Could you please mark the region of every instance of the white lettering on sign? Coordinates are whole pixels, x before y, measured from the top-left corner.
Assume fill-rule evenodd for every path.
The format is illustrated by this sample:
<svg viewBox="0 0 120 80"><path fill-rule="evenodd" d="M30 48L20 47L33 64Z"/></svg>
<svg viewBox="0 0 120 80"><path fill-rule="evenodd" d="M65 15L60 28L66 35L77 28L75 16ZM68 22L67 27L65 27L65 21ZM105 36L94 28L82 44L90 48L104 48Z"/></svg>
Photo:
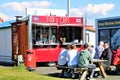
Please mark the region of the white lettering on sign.
<svg viewBox="0 0 120 80"><path fill-rule="evenodd" d="M30 56L28 59L28 61L31 61L32 60Z"/></svg>
<svg viewBox="0 0 120 80"><path fill-rule="evenodd" d="M82 22L82 18L78 17L64 17L50 16L33 16L33 22L37 22L46 23L52 23L65 24L79 24L77 23L82 24L84 24Z"/></svg>
<svg viewBox="0 0 120 80"><path fill-rule="evenodd" d="M54 17L50 16L52 17L47 17L47 22L55 22L55 21Z"/></svg>
<svg viewBox="0 0 120 80"><path fill-rule="evenodd" d="M75 19L77 20L75 21L80 23L81 21L81 19Z"/></svg>
<svg viewBox="0 0 120 80"><path fill-rule="evenodd" d="M61 17L60 19L60 23L69 23L69 18L65 17Z"/></svg>
<svg viewBox="0 0 120 80"><path fill-rule="evenodd" d="M28 55L28 61L31 61L32 60L32 56L30 55Z"/></svg>
<svg viewBox="0 0 120 80"><path fill-rule="evenodd" d="M37 16L35 16L34 19L34 21L39 21L39 17Z"/></svg>

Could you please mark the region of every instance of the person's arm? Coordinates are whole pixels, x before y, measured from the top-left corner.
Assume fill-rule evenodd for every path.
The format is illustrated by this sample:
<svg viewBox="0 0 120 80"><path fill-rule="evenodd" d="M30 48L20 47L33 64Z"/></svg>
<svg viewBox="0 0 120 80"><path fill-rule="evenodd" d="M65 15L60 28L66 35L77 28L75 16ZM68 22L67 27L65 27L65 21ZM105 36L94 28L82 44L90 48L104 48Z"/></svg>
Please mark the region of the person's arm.
<svg viewBox="0 0 120 80"><path fill-rule="evenodd" d="M120 50L117 50L116 54L120 59Z"/></svg>
<svg viewBox="0 0 120 80"><path fill-rule="evenodd" d="M102 53L101 57L100 55L100 59L103 59L103 54L105 53Z"/></svg>
<svg viewBox="0 0 120 80"><path fill-rule="evenodd" d="M100 58L101 59L105 59L106 51L104 50L101 55Z"/></svg>
<svg viewBox="0 0 120 80"><path fill-rule="evenodd" d="M91 55L89 54L88 53L89 57L90 58L88 58L90 62L91 65L93 63L93 59Z"/></svg>
<svg viewBox="0 0 120 80"><path fill-rule="evenodd" d="M107 55L106 59L108 60L111 59L112 55L112 53L111 49L108 49Z"/></svg>
<svg viewBox="0 0 120 80"><path fill-rule="evenodd" d="M70 57L68 52L67 50L66 56L67 57L65 57L68 62L70 59Z"/></svg>
<svg viewBox="0 0 120 80"><path fill-rule="evenodd" d="M117 52L117 50L112 50L113 54L116 54Z"/></svg>

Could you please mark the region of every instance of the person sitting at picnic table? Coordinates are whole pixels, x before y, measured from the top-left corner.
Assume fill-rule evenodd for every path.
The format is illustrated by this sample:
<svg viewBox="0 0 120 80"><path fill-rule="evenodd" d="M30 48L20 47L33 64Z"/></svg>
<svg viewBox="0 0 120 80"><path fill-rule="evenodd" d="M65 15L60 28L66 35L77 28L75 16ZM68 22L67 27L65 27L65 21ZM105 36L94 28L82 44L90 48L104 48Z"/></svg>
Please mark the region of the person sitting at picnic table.
<svg viewBox="0 0 120 80"><path fill-rule="evenodd" d="M89 50L92 57L93 59L94 57L96 52L94 46L92 44L90 49L91 50Z"/></svg>
<svg viewBox="0 0 120 80"><path fill-rule="evenodd" d="M101 59L108 60L105 62L103 62L103 65L105 69L106 70L108 66L110 66L112 63L112 52L110 48L109 49L109 44L106 42L104 45L104 50L100 58Z"/></svg>
<svg viewBox="0 0 120 80"><path fill-rule="evenodd" d="M92 59L93 60L89 51L89 50L91 47L92 46L88 43L85 43L84 46L84 50L83 50L79 53L78 62L78 67L84 68L88 68L90 72L91 73L89 77L92 78L93 78L93 77L95 71L96 65L92 63Z"/></svg>
<svg viewBox="0 0 120 80"><path fill-rule="evenodd" d="M104 42L102 41L100 41L99 45L95 48L95 52L94 59L100 59L101 56L103 51L104 51Z"/></svg>
<svg viewBox="0 0 120 80"><path fill-rule="evenodd" d="M67 55L68 61L68 65L67 63L68 67L77 67L78 63L78 51L75 44L71 44L71 50L69 50ZM73 75L70 77L75 78L74 69L69 69L71 70L67 72L69 72Z"/></svg>
<svg viewBox="0 0 120 80"><path fill-rule="evenodd" d="M120 65L120 45L118 45L116 50L113 51L114 55L113 53L113 65Z"/></svg>
<svg viewBox="0 0 120 80"><path fill-rule="evenodd" d="M68 50L70 50L71 46L69 43L60 53L58 57L58 65L61 66L67 66L68 62L67 58ZM69 70L66 69L62 69L62 71L60 75L60 77L66 76L67 75L67 71Z"/></svg>
<svg viewBox="0 0 120 80"><path fill-rule="evenodd" d="M120 67L119 69L120 65L120 45L118 45L116 50L113 51L113 63L112 64L116 66L116 70L117 74L120 74Z"/></svg>

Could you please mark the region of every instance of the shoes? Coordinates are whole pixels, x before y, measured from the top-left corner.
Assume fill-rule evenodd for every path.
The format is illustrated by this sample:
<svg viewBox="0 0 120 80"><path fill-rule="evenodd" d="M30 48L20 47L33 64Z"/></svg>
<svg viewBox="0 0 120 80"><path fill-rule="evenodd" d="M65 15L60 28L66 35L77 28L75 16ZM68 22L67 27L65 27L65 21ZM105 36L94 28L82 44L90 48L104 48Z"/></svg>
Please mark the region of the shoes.
<svg viewBox="0 0 120 80"><path fill-rule="evenodd" d="M89 78L89 77L85 80L97 80L94 78Z"/></svg>
<svg viewBox="0 0 120 80"><path fill-rule="evenodd" d="M72 74L71 78L72 77L73 80L75 78L75 74Z"/></svg>
<svg viewBox="0 0 120 80"><path fill-rule="evenodd" d="M59 76L59 77L63 77L64 76L61 72Z"/></svg>
<svg viewBox="0 0 120 80"><path fill-rule="evenodd" d="M102 75L101 74L100 72L96 72L94 75L94 77L98 77Z"/></svg>
<svg viewBox="0 0 120 80"><path fill-rule="evenodd" d="M64 74L64 77L69 77L69 75L66 71Z"/></svg>
<svg viewBox="0 0 120 80"><path fill-rule="evenodd" d="M97 79L91 78L88 80L95 80Z"/></svg>

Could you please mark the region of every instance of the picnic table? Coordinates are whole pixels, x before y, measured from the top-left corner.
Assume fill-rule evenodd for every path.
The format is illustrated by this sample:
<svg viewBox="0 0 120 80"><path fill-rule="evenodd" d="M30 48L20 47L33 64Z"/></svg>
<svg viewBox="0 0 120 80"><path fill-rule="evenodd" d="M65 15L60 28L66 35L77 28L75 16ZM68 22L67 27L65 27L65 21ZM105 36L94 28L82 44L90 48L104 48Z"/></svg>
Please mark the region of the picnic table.
<svg viewBox="0 0 120 80"><path fill-rule="evenodd" d="M79 77L79 80L84 80L86 77L88 72L88 68L86 68L74 67L62 66L56 65L56 67L58 70L61 69L66 69L64 68L69 69L75 69L76 72L80 74L78 75L81 75L81 77ZM98 67L96 67L97 72L98 70L101 71L103 77L106 78L107 78L107 75L103 66L102 63L103 62L107 61L108 60L95 59L93 59L93 63L98 63Z"/></svg>
<svg viewBox="0 0 120 80"><path fill-rule="evenodd" d="M88 70L88 68L73 67L63 66L56 65L56 66L58 70L61 69L74 69L75 71L76 72L77 72L79 76L82 75L80 76L82 77L79 77L79 80L85 80Z"/></svg>
<svg viewBox="0 0 120 80"><path fill-rule="evenodd" d="M98 63L98 67L95 69L100 69L101 72L103 77L106 78L107 78L107 75L104 68L102 63L107 61L108 60L97 59L93 59L93 63Z"/></svg>

